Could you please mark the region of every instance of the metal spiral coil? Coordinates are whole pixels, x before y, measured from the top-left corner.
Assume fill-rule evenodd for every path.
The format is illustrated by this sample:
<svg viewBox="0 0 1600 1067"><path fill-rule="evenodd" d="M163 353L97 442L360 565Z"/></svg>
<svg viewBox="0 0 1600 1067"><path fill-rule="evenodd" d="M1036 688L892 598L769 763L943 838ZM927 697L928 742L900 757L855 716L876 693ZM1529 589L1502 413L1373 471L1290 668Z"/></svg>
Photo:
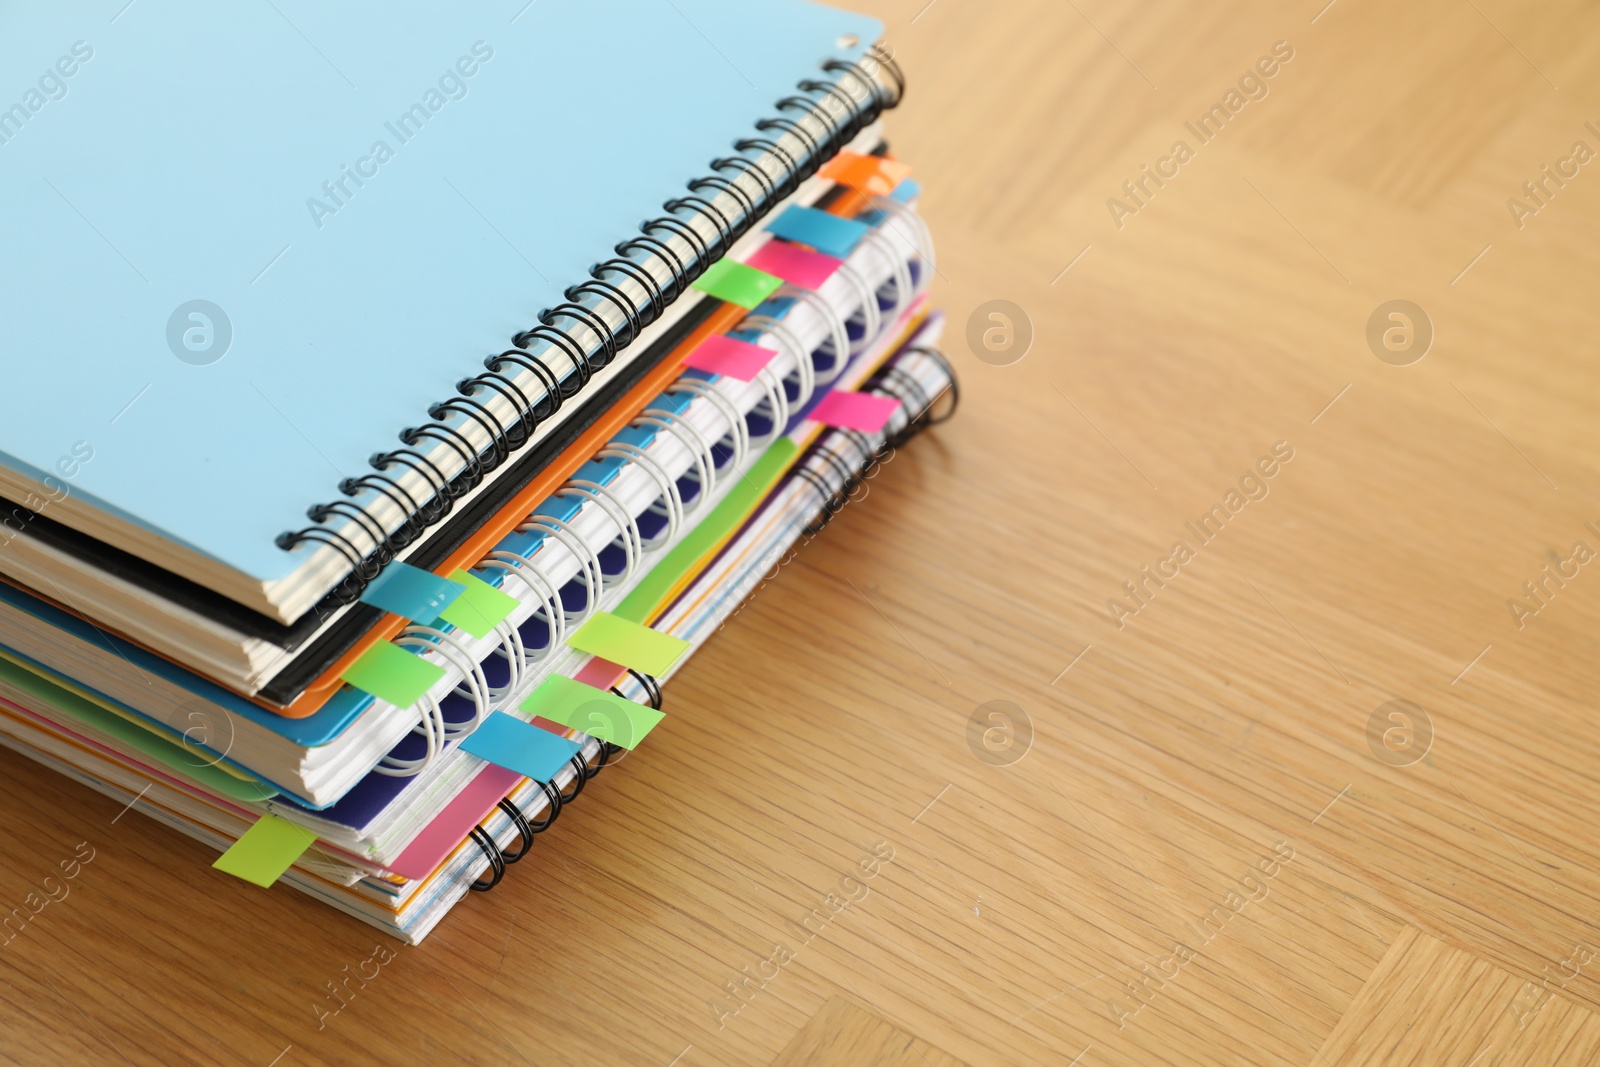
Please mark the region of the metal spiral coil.
<svg viewBox="0 0 1600 1067"><path fill-rule="evenodd" d="M458 383L458 395L429 408L430 424L400 433L404 448L371 457L374 472L340 485L346 496L373 495L404 513L399 528L389 533L366 509L342 500L308 509L313 526L279 535L276 544L287 552L308 544L328 544L346 559L352 571L328 596L337 604L350 604L385 565L451 511L452 505L536 436L539 424L589 383L594 372L606 366L774 205L789 195L883 111L899 105L905 81L891 53L879 44L859 61L829 60L820 69L840 77L834 81L806 80L774 106L781 114L755 124L760 134L788 134L804 148L795 153L771 137L744 138L732 145L739 154L711 161L713 173L688 183L689 194L666 202L666 214L641 224L640 234L615 246L616 257L592 266L589 279L566 290L566 302L540 312L536 325L513 336L514 349L486 359L486 372ZM424 439L446 447L460 458L464 468L451 478L415 446ZM399 465L423 480L432 495L421 503L385 470ZM536 398L500 372L511 365L533 374L545 392ZM712 227L716 236L710 243L684 217L691 213ZM596 309L604 305L622 313L623 324L614 329ZM508 423L485 402L492 396L517 413ZM722 194L741 208L734 219L709 198ZM646 294L636 303L617 283L625 277ZM749 156L757 152L780 162L777 176ZM695 252L688 262L668 243L675 236ZM827 130L820 138L793 116L801 113ZM475 425L489 441L481 447L461 430ZM572 374L558 374L545 356L569 361ZM670 274L670 284L659 283L647 262ZM843 86L852 80L865 94L860 100ZM736 183L747 176L760 190L754 193ZM530 347L541 341L547 349L535 355Z"/></svg>
<svg viewBox="0 0 1600 1067"><path fill-rule="evenodd" d="M750 449L750 437L748 425L744 417L727 397L703 380L685 377L679 379L664 391L667 396L686 394L703 399L717 409L729 426L729 432L713 444L713 450L723 446L724 439L729 443L725 447L729 454L729 464L724 469L736 470L742 467Z"/></svg>
<svg viewBox="0 0 1600 1067"><path fill-rule="evenodd" d="M475 826L470 832L469 837L481 848L490 865L487 882L481 879L470 884L470 890L478 892L487 892L499 884L506 871L506 861L504 855L490 834L480 826Z"/></svg>
<svg viewBox="0 0 1600 1067"><path fill-rule="evenodd" d="M901 445L928 427L943 422L952 417L959 402L959 384L953 368L946 357L937 349L925 346L907 348L905 353L919 355L938 364L948 380L948 386L932 397L913 376L895 364L888 364L862 386L862 390L895 396L904 403L908 416L904 427L886 434L882 443L875 446L867 436L857 431L837 430L862 457L859 461L847 459L825 445L816 445L794 469L794 474L811 485L821 499L818 516L803 528L803 535L813 536L827 526L848 500L855 489L871 477L878 466ZM933 408L947 392L952 399L948 411L936 415ZM822 469L811 469L806 465L813 461L821 461ZM836 486L830 474L839 478Z"/></svg>

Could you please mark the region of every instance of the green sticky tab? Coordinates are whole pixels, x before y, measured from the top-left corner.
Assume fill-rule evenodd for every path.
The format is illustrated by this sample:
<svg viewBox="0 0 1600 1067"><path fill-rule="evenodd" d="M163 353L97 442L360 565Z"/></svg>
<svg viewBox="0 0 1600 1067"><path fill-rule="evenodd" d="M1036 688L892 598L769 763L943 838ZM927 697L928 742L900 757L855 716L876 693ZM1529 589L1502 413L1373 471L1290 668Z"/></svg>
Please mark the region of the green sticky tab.
<svg viewBox="0 0 1600 1067"><path fill-rule="evenodd" d="M697 572L703 559L717 549L737 531L790 467L799 450L791 438L783 437L778 439L717 505L709 515L698 524L650 570L635 588L616 608L614 615L642 624L680 584Z"/></svg>
<svg viewBox="0 0 1600 1067"><path fill-rule="evenodd" d="M439 620L454 626L478 638L484 638L520 604L517 599L464 570L457 570L449 576L451 581L464 587L464 592L438 615Z"/></svg>
<svg viewBox="0 0 1600 1067"><path fill-rule="evenodd" d="M688 649L689 643L681 639L605 612L595 614L566 641L570 647L653 676L663 676Z"/></svg>
<svg viewBox="0 0 1600 1067"><path fill-rule="evenodd" d="M539 686L521 706L523 710L626 749L633 749L665 716L660 712L567 677L552 676Z"/></svg>
<svg viewBox="0 0 1600 1067"><path fill-rule="evenodd" d="M258 886L271 887L282 875L316 840L315 835L291 822L266 813L214 862L213 867Z"/></svg>
<svg viewBox="0 0 1600 1067"><path fill-rule="evenodd" d="M725 257L714 264L691 285L696 288L718 299L753 310L783 285L782 279Z"/></svg>
<svg viewBox="0 0 1600 1067"><path fill-rule="evenodd" d="M352 686L398 707L407 707L417 702L446 673L443 669L387 641L383 641L373 646L342 674L341 678Z"/></svg>

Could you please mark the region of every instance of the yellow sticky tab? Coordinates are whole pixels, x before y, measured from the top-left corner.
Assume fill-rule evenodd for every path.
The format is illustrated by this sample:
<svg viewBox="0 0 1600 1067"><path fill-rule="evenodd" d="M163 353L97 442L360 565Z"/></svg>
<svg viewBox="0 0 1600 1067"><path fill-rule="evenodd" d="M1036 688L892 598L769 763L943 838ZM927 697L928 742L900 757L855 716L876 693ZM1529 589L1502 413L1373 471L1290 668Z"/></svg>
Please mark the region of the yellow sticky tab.
<svg viewBox="0 0 1600 1067"><path fill-rule="evenodd" d="M566 640L570 647L656 677L664 676L689 648L689 642L611 614L602 612L595 615Z"/></svg>
<svg viewBox="0 0 1600 1067"><path fill-rule="evenodd" d="M316 840L315 835L291 822L266 813L214 862L213 867L258 886L271 887L282 875Z"/></svg>

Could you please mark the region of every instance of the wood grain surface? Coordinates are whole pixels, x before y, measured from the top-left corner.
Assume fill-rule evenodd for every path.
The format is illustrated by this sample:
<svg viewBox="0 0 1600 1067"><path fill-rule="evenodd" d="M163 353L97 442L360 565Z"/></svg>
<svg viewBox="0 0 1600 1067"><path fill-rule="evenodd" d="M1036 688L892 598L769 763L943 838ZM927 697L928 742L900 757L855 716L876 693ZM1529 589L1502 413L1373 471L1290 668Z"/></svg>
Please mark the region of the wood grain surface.
<svg viewBox="0 0 1600 1067"><path fill-rule="evenodd" d="M1600 676L1600 423L1596 423L1600 165L1575 158L1599 145L1600 9L1574 0L1306 0L1302 2L861 0L882 19L911 87L889 124L896 153L914 165L941 255L935 287L965 395L958 419L910 445L667 689L667 719L638 753L602 776L494 893L467 900L420 949L403 948L337 1015L321 1020L326 985L371 956L382 936L290 890L257 891L210 870L207 850L26 760L0 753L1 901L19 902L84 841L95 849L70 890L0 951L0 1058L26 1064L740 1064L905 1061L907 1048L971 1064L1513 1064L1593 1062L1600 997L1600 748L1594 727ZM1395 299L1422 309L1432 344L1394 349L1369 345L1369 319ZM993 300L1012 303L1012 345L980 343ZM1216 105L1227 122L1204 142L1187 128Z"/></svg>

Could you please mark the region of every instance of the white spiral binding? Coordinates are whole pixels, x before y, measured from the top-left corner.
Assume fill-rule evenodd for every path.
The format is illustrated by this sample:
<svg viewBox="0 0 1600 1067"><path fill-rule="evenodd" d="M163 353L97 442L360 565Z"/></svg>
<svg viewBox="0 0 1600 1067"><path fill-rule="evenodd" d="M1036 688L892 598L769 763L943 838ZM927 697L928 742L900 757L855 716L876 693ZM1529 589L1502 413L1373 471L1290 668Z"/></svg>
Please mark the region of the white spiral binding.
<svg viewBox="0 0 1600 1067"><path fill-rule="evenodd" d="M667 524L663 531L652 538L644 538L641 542L644 548L654 551L675 538L683 524L683 502L676 484L659 464L642 449L628 442L613 442L596 454L598 458L617 458L636 465L647 474L660 490L659 502L651 504L647 509L650 513L665 516Z"/></svg>
<svg viewBox="0 0 1600 1067"><path fill-rule="evenodd" d="M864 239L879 249L890 260L895 288L895 299L891 308L884 314L892 322L902 311L922 290L913 285L909 267L903 257L899 255L890 240L879 230L875 228L868 231ZM929 272L924 271L924 285Z"/></svg>
<svg viewBox="0 0 1600 1067"><path fill-rule="evenodd" d="M412 760L388 755L374 767L376 773L394 777L415 776L437 759L445 742L470 734L489 712L489 686L480 665L467 650L461 647L452 635L428 626L411 624L392 640L395 646L439 653L461 672L474 706L474 715L468 723L452 725L444 720L441 705L430 695L425 695L419 703L419 723L411 732L424 737L426 744L424 756Z"/></svg>
<svg viewBox="0 0 1600 1067"><path fill-rule="evenodd" d="M468 724L445 725L444 736L448 741L469 733L490 713L490 688L479 661L474 658L469 650L461 645L454 632L448 633L429 626L414 623L407 626L393 642L398 646L437 652L463 672L463 685L469 690L466 694L474 703L474 715Z"/></svg>
<svg viewBox="0 0 1600 1067"><path fill-rule="evenodd" d="M873 200L872 205L874 209L882 211L900 221L909 222L917 235L910 242L926 268L924 275L930 275L937 272L937 259L931 230L924 219L915 211L903 203L890 197L880 197Z"/></svg>
<svg viewBox="0 0 1600 1067"><path fill-rule="evenodd" d="M841 263L836 272L856 291L860 301L858 307L863 323L863 333L861 338L850 345L846 359L834 361L836 367L840 372L848 359L863 353L873 342L882 326L882 314L872 287L858 271L847 263Z"/></svg>
<svg viewBox="0 0 1600 1067"><path fill-rule="evenodd" d="M519 631L503 619L492 628L499 641L489 654L504 660L507 666L508 676L504 685L488 688L488 700L491 705L500 705L518 688L529 665L525 647ZM462 692L467 687L465 682L454 691L460 696L470 696L470 692Z"/></svg>
<svg viewBox="0 0 1600 1067"><path fill-rule="evenodd" d="M559 596L559 589L532 561L518 554L498 549L489 553L477 566L481 569L494 569L516 578L539 600L539 606L531 616L536 619L542 613L550 638L546 646L538 651L536 656L529 656L529 663L540 663L564 644L566 632L565 612Z"/></svg>
<svg viewBox="0 0 1600 1067"><path fill-rule="evenodd" d="M792 403L796 407L803 407L814 393L817 383L817 375L812 354L794 333L778 319L762 315L750 315L740 323L739 329L759 332L776 339L781 349L789 353L794 360L796 369L792 376L797 385L796 396ZM784 382L790 381L790 377L785 377Z"/></svg>
<svg viewBox="0 0 1600 1067"><path fill-rule="evenodd" d="M580 565L586 592L584 608L573 618L562 606L562 611L568 622L582 622L595 612L606 586L604 573L597 554L566 521L549 516L536 515L516 528L518 533L541 532L553 537L571 552Z"/></svg>
<svg viewBox="0 0 1600 1067"><path fill-rule="evenodd" d="M759 412L761 403L765 403L771 423L768 432L759 438L752 438L752 447L763 449L786 431L790 413L790 409L783 383L769 367L758 372L755 382L763 387L766 395L755 410Z"/></svg>
<svg viewBox="0 0 1600 1067"><path fill-rule="evenodd" d="M730 426L729 433L714 443L714 447L722 445L724 439L729 441L728 449L731 456L728 465L718 470L737 469L743 465L750 449L750 437L748 425L744 415L738 411L727 397L704 380L692 378L681 378L665 390L667 396L685 393L704 399L718 409Z"/></svg>
<svg viewBox="0 0 1600 1067"><path fill-rule="evenodd" d="M473 701L474 716L467 724L447 724L438 701L427 695L418 704L419 722L412 732L425 738L426 754L410 761L387 756L374 770L390 776L414 776L437 759L445 744L473 731L490 710L517 689L531 668L564 646L568 629L597 611L603 594L631 580L645 555L674 540L693 511L715 492L723 469L740 470L751 452L765 447L783 433L793 407L805 406L818 387L835 381L848 362L875 341L886 317L891 319L929 287L936 263L931 234L918 213L897 201L881 197L873 206L886 216L910 222L916 234L909 242L925 268L917 281L887 235L875 226L864 238L889 260L895 299L887 311L879 306L876 292L856 269L842 262L837 271L857 294L864 336L852 344L846 322L829 302L815 292L787 285L779 292L811 307L825 321L834 358L826 377L817 370L815 356L787 324L769 315L748 315L734 330L759 330L792 354L796 370L781 380L769 366L754 379L764 393L753 412L768 416L772 428L759 438L752 437L747 420L726 396L701 379L679 378L664 393L688 393L713 405L728 422L731 459L726 468L717 465L714 447L702 430L671 410L647 408L629 424L668 432L687 448L693 463L688 475L701 489L694 500L685 502L674 478L642 448L625 442L608 442L596 458L620 458L638 466L662 492L647 510L667 518L665 531L645 539L636 519L606 485L572 478L551 496L593 501L616 525L626 561L621 575L606 576L597 553L568 521L536 514L517 526L518 533L542 532L564 546L576 558L587 598L583 610L570 613L561 602L560 590L527 556L496 549L484 556L477 567L516 576L535 597L551 638L544 648L529 651L517 627L503 621L494 628L499 641L492 651L508 663L508 679L504 686L490 687L481 666L453 635L427 626L411 625L393 643L440 654L461 672L462 680L454 692ZM831 486L832 466L812 470ZM796 399L789 401L785 382L796 382Z"/></svg>
<svg viewBox="0 0 1600 1067"><path fill-rule="evenodd" d="M685 513L694 513L716 488L718 471L712 446L698 429L679 419L676 413L657 408L648 408L632 421L629 426L648 426L668 431L690 452L694 463L695 480L700 490L693 500L684 502Z"/></svg>
<svg viewBox="0 0 1600 1067"><path fill-rule="evenodd" d="M632 578L643 555L642 538L636 521L604 485L588 480L572 479L553 495L558 498L575 496L592 501L602 509L618 528L618 536L613 542L621 540L624 554L624 570L609 582L608 589L625 584Z"/></svg>

